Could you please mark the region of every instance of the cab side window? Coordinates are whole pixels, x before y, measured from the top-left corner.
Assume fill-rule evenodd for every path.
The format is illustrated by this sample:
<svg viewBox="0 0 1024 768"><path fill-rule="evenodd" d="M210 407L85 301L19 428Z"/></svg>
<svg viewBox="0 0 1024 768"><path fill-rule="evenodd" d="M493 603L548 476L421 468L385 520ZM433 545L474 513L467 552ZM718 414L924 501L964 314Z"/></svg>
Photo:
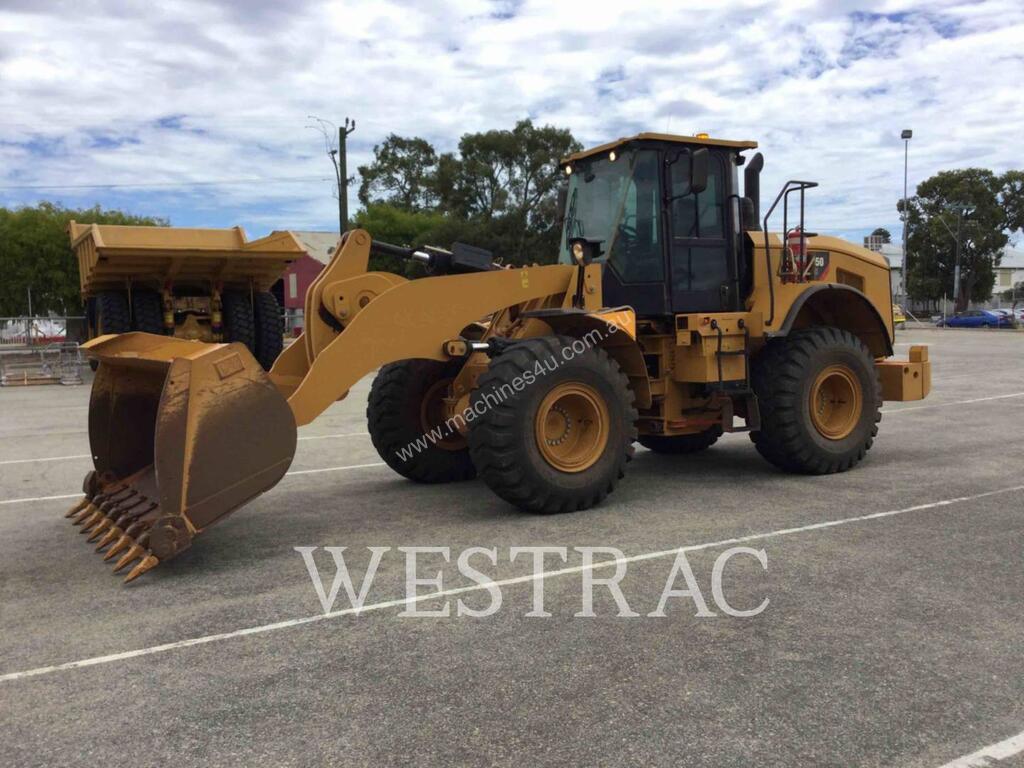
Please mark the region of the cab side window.
<svg viewBox="0 0 1024 768"><path fill-rule="evenodd" d="M725 238L725 232L722 187L723 189L723 169L720 162L711 162L705 190L698 194L692 194L689 189L689 166L685 157L674 164L672 170L672 214L675 238Z"/></svg>

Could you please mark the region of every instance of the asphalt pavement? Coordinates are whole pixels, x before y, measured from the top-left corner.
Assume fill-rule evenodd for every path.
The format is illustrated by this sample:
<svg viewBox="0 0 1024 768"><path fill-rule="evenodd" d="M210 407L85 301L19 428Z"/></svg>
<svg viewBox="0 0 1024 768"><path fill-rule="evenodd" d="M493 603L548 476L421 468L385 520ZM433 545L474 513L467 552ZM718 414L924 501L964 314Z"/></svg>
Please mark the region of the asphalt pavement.
<svg viewBox="0 0 1024 768"><path fill-rule="evenodd" d="M512 509L478 482L426 487L407 482L382 465L365 432L367 380L302 431L293 470L277 487L197 538L190 550L125 587L63 516L90 465L86 426L88 386L0 389L0 755L5 765L405 765L873 766L1020 765L1024 747L1024 333L909 330L897 335L899 355L913 343L931 344L934 389L923 403L887 403L875 447L856 470L831 477L789 477L762 461L745 435L728 435L703 455L664 457L640 449L619 489L596 510L541 517ZM371 560L370 547L386 547L360 612L353 611L343 587L327 617L297 547L340 546L357 589ZM590 567L578 547L614 548L622 553L622 596L635 616L625 618L608 588L594 587L593 617L582 617L585 579L611 576L617 566ZM670 598L663 617L654 617L681 547L711 617L699 617L692 597ZM477 554L473 565L499 585L502 607L483 619L458 613L488 608L493 595L457 568L455 558L470 546L496 550L496 564ZM421 553L418 572L423 580L441 574L441 584L420 586L417 603L405 602L407 559L399 547L449 547L452 562ZM721 564L723 601L737 612L765 608L753 617L729 616L712 593L712 573L721 554L736 545L764 552L767 568L747 553ZM566 561L550 555L542 578L534 578L529 557L510 558L512 547L566 547ZM328 587L336 569L327 551L313 553ZM540 586L549 617L530 616ZM448 606L448 616L402 616ZM597 564L615 557L608 550L592 555Z"/></svg>

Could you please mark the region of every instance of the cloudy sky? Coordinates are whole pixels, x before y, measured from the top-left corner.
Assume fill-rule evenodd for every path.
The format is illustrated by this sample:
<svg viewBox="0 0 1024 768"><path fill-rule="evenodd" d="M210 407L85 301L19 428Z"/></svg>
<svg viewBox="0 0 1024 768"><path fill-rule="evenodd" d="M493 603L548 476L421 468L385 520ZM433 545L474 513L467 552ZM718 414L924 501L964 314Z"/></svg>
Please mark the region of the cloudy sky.
<svg viewBox="0 0 1024 768"><path fill-rule="evenodd" d="M759 141L766 158L765 195L789 178L816 179L809 228L857 238L879 224L900 231L895 205L903 190L903 127L915 130L910 150L910 184L944 168L983 166L999 171L1024 165L1024 4L1019 0L891 0L887 2L729 0L619 3L462 0L445 3L337 0L226 0L222 2L95 0L0 0L0 206L56 200L70 206L99 204L170 218L174 225L245 226L252 237L276 228L330 229L337 224L330 165L308 115L358 120L350 141L350 169L367 160L374 144L390 132L426 137L440 149L453 149L463 132L511 126L520 117L570 128L587 146L646 129Z"/></svg>

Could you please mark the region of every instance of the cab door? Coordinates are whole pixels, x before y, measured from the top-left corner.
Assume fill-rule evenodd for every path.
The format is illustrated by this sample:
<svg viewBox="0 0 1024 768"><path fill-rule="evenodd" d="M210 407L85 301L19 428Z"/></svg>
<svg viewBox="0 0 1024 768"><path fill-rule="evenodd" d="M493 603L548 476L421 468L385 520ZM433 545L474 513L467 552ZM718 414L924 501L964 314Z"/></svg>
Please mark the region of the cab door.
<svg viewBox="0 0 1024 768"><path fill-rule="evenodd" d="M696 193L690 189L689 157L685 154L668 159L666 185L669 191L670 245L669 249L671 306L674 313L731 311L730 285L734 279L729 251L730 234L726 202L726 159L721 152L712 151L709 158L707 184L703 191Z"/></svg>

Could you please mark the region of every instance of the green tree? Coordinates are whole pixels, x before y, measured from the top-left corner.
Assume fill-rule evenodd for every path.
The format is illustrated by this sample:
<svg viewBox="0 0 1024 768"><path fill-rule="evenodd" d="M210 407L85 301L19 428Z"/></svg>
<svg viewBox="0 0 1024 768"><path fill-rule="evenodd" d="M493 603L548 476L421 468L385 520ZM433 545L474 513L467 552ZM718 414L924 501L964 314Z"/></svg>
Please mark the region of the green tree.
<svg viewBox="0 0 1024 768"><path fill-rule="evenodd" d="M882 243L891 243L891 233L887 229L879 227L881 228L877 228L870 233L870 237L880 237Z"/></svg>
<svg viewBox="0 0 1024 768"><path fill-rule="evenodd" d="M378 239L412 245L431 244L449 248L456 240L488 248L506 263L549 262L557 258L558 233L557 187L560 182L559 159L581 148L568 130L547 126L537 127L529 120L520 121L511 130L496 130L462 135L457 152L438 154L426 140L392 135L374 149L374 161L359 169L362 178L359 195L363 208L355 219ZM392 264L391 268L403 272L402 265Z"/></svg>
<svg viewBox="0 0 1024 768"><path fill-rule="evenodd" d="M555 257L558 237L555 212L556 191L561 179L558 163L560 159L582 147L568 130L547 125L538 127L529 120L521 120L510 130L495 130L465 135L460 139L458 160L446 158L447 169L438 178L439 193L443 207L452 213L495 223L492 233L500 236L502 254L511 262L548 261Z"/></svg>
<svg viewBox="0 0 1024 768"><path fill-rule="evenodd" d="M55 313L74 314L81 311L78 268L67 234L67 223L73 219L81 223L128 224L168 226L167 219L137 216L116 210L103 210L99 206L80 210L68 209L54 203L44 202L35 206L10 209L0 208L0 290L0 315L25 314L28 310L28 289L32 294L32 309L35 314Z"/></svg>
<svg viewBox="0 0 1024 768"><path fill-rule="evenodd" d="M436 243L433 233L441 229L444 225L446 217L440 211L412 211L386 203L371 203L356 213L355 226L367 230L374 239L400 246L415 247ZM371 255L370 266L372 270L387 271L399 274L416 274L412 264L402 258L391 256Z"/></svg>
<svg viewBox="0 0 1024 768"><path fill-rule="evenodd" d="M1011 231L1024 230L1024 171L1014 170L1004 174L1000 181L1000 199L1005 209L1006 215L1006 227Z"/></svg>
<svg viewBox="0 0 1024 768"><path fill-rule="evenodd" d="M437 202L434 179L436 174L438 159L435 149L427 140L417 137L406 138L391 133L382 144L374 146L374 159L370 164L357 167L361 180L358 196L363 206L381 202L408 210L421 210L433 208Z"/></svg>
<svg viewBox="0 0 1024 768"><path fill-rule="evenodd" d="M965 308L970 301L985 301L991 296L995 280L995 271L1008 238L1007 231L1013 223L1004 202L1004 180L986 169L970 168L941 172L918 185L916 195L908 201L908 246L914 257L908 280L908 292L916 299L938 300L947 295L953 298L958 308ZM960 230L960 291L958 296L953 296L957 233ZM958 220L961 210L967 211L962 223ZM902 213L903 200L897 206Z"/></svg>

